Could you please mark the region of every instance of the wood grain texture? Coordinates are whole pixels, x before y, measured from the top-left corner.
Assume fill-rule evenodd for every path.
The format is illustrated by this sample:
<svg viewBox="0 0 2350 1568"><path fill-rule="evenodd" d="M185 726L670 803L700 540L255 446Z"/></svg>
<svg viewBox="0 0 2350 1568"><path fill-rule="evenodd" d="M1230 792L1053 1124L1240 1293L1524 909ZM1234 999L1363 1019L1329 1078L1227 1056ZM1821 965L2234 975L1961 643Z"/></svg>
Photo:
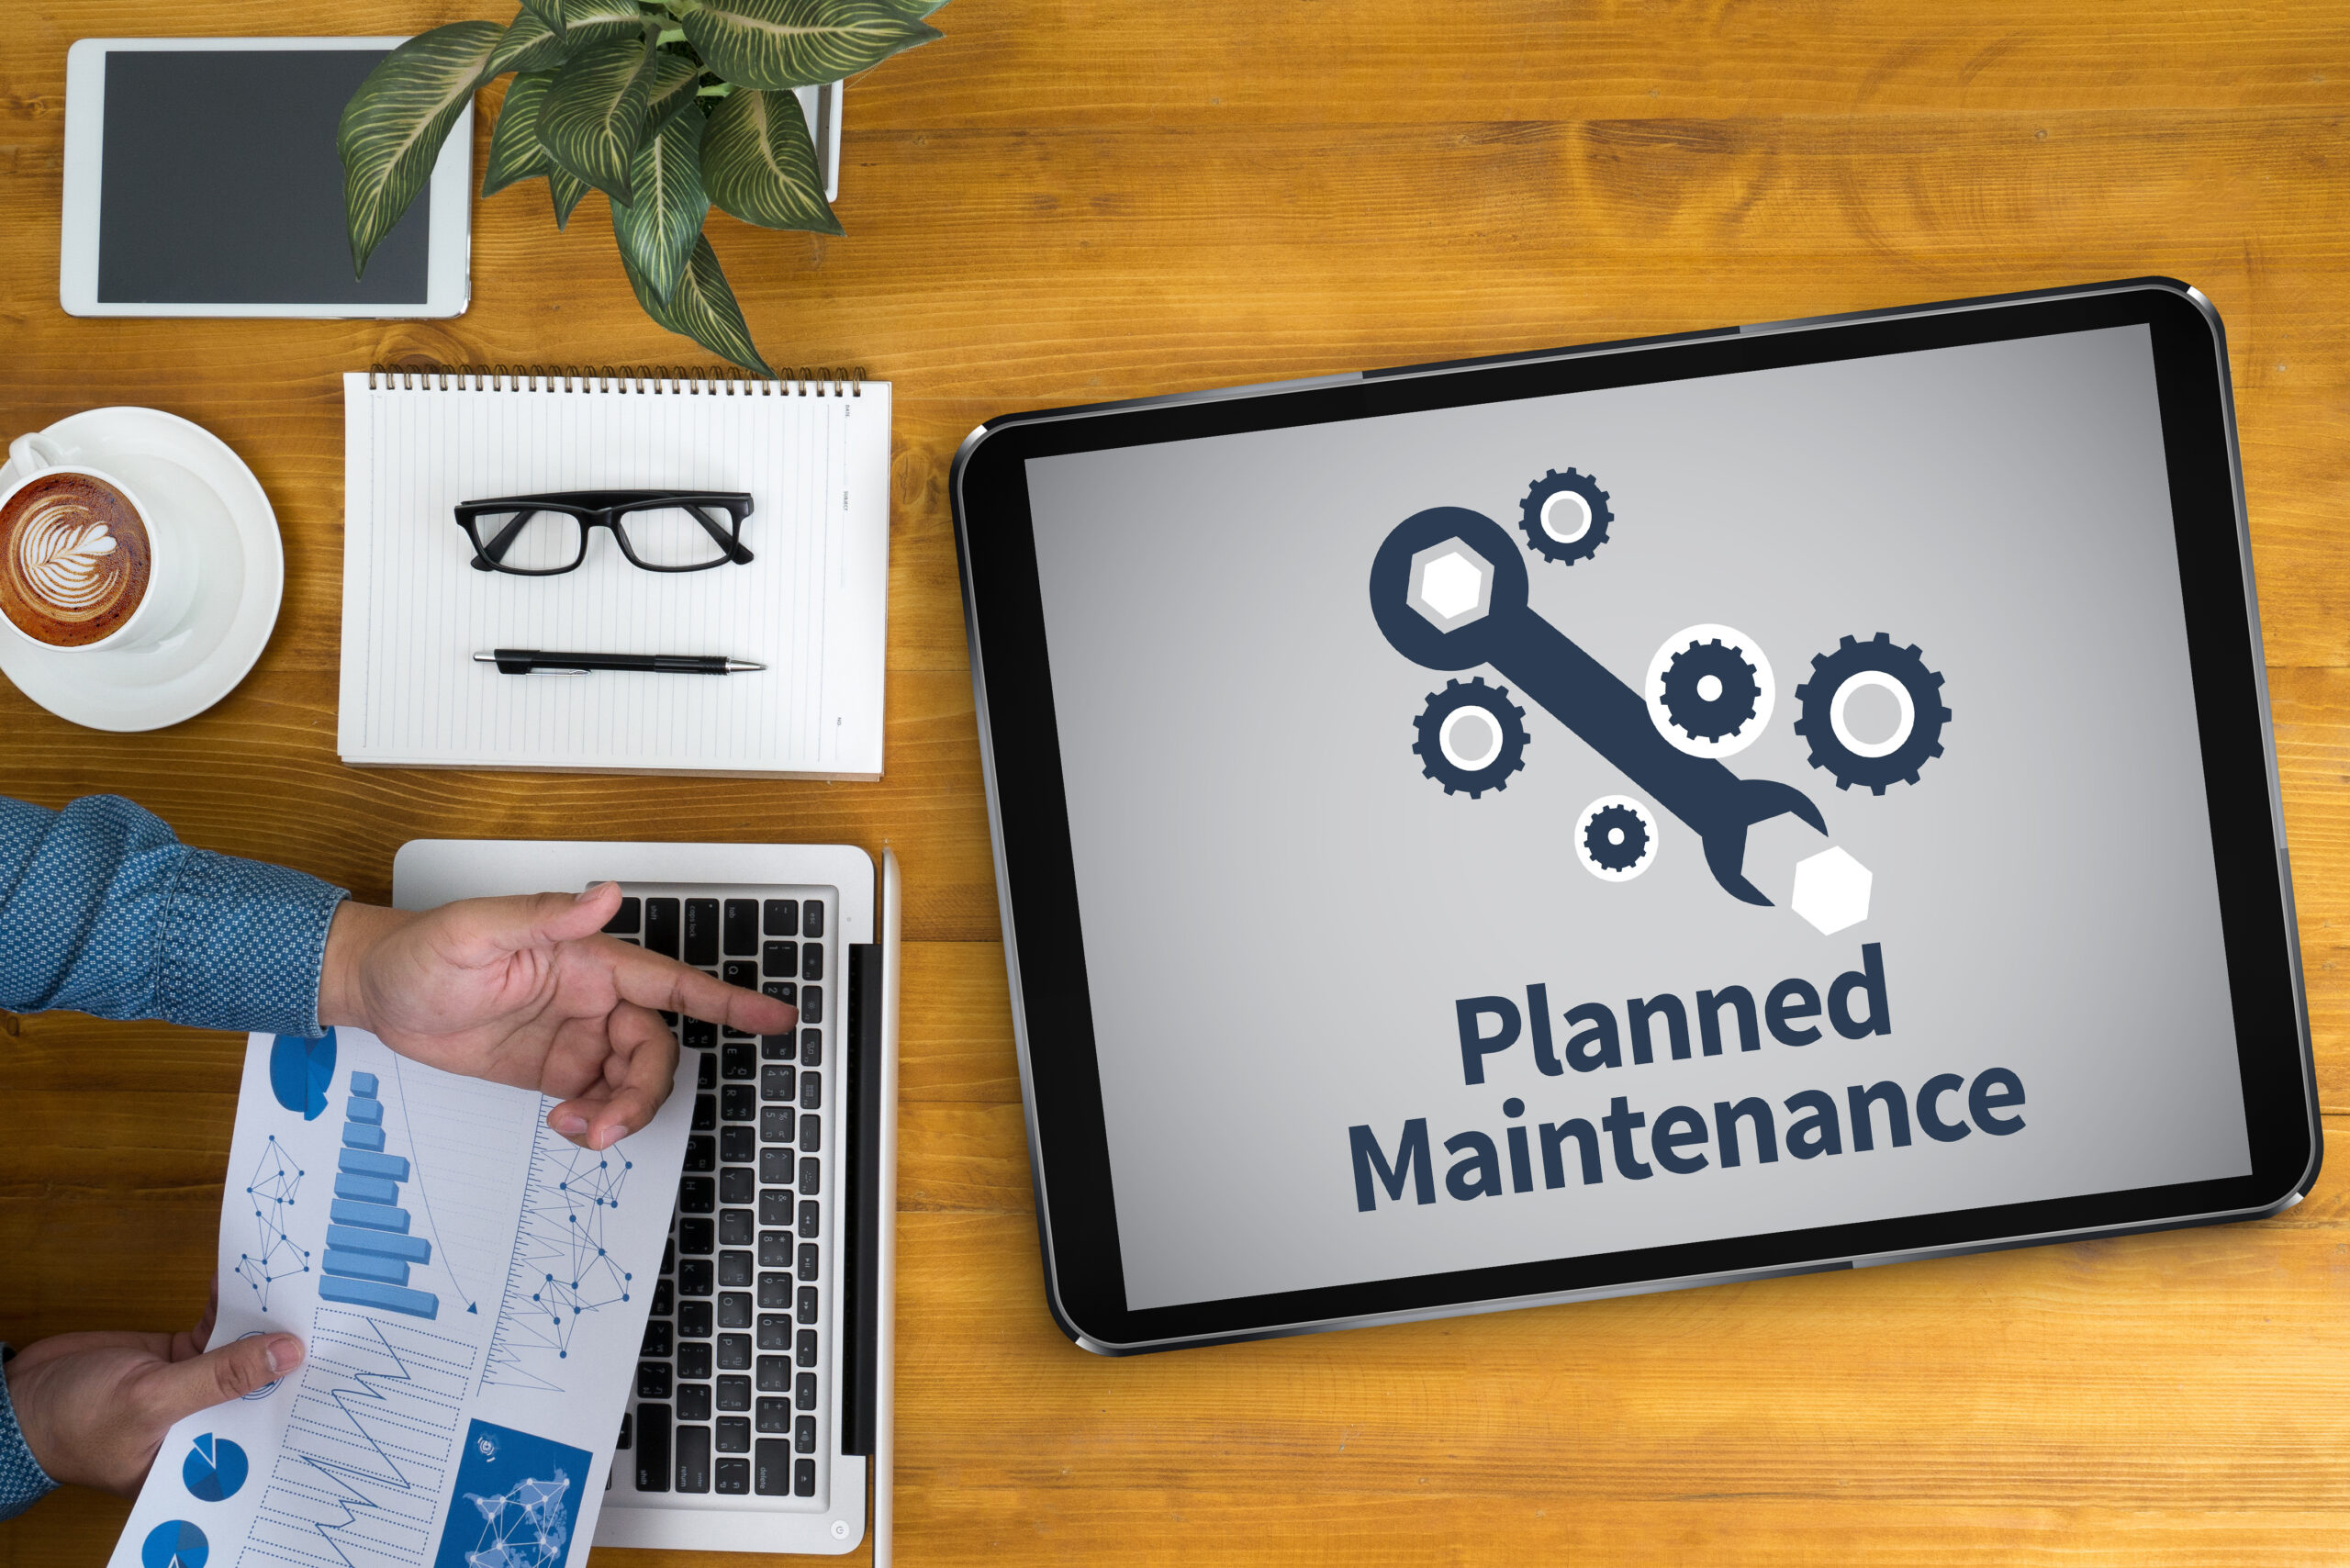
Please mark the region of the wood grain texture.
<svg viewBox="0 0 2350 1568"><path fill-rule="evenodd" d="M289 556L285 613L255 673L212 713L151 736L77 731L0 686L0 790L50 803L106 789L140 799L203 846L290 862L381 899L398 842L451 833L842 840L900 850L909 879L901 1237L901 1557L908 1563L1409 1562L2288 1564L2350 1558L2350 1191L2338 1177L2272 1223L1109 1362L1069 1348L1044 1311L946 492L953 448L975 423L1009 409L2146 274L2196 282L2227 317L2323 1103L2332 1132L2350 1127L2350 2L2127 0L2051 8L2013 0L1193 1L957 0L936 18L947 35L851 87L838 240L711 226L763 349L776 364L858 363L897 385L887 770L879 785L765 784L344 769L334 757L341 496L339 373L379 360L691 364L703 357L634 309L599 202L561 235L524 188L476 205L474 308L444 323L73 321L57 308L64 47L79 35L404 32L488 12L454 0L282 0L263 17L223 0L39 0L17 10L0 71L0 436L113 401L162 407L215 430L253 465L277 509ZM51 1015L0 1027L0 1333L170 1325L200 1306L233 1104L238 1044L225 1036ZM100 1562L123 1506L75 1494L0 1529L0 1565Z"/></svg>

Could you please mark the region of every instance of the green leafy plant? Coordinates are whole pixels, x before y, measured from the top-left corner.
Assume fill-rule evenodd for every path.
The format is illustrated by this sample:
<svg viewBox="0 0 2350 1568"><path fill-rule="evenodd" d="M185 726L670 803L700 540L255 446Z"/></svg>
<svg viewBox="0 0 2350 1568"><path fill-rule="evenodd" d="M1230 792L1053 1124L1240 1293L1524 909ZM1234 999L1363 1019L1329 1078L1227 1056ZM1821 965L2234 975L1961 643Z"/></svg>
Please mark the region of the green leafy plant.
<svg viewBox="0 0 2350 1568"><path fill-rule="evenodd" d="M448 133L477 90L502 74L514 74L493 129L481 193L486 197L523 180L545 179L559 229L591 188L608 196L621 263L643 309L658 324L755 373L770 376L702 227L711 206L757 227L841 234L795 88L826 84L941 35L923 21L946 0L524 0L512 22L464 21L431 29L397 47L368 76L342 113L338 135L351 245L356 274L427 184Z"/></svg>

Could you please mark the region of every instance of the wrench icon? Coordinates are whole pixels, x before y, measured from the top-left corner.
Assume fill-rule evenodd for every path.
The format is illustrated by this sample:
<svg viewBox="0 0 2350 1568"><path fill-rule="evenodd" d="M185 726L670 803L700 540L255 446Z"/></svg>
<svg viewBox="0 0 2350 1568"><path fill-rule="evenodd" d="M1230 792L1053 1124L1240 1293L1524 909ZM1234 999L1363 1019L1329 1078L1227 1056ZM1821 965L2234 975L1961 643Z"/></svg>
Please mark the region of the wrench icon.
<svg viewBox="0 0 2350 1568"><path fill-rule="evenodd" d="M1488 665L1566 726L1698 835L1714 878L1732 896L1760 906L1772 902L1742 874L1748 828L1792 813L1825 835L1824 817L1803 792L1777 781L1740 778L1720 762L1677 751L1655 730L1643 698L1529 607L1528 569L1517 543L1503 526L1472 510L1441 507L1417 512L1393 529L1374 557L1370 577L1371 610L1379 626L1395 651L1422 666L1449 672Z"/></svg>

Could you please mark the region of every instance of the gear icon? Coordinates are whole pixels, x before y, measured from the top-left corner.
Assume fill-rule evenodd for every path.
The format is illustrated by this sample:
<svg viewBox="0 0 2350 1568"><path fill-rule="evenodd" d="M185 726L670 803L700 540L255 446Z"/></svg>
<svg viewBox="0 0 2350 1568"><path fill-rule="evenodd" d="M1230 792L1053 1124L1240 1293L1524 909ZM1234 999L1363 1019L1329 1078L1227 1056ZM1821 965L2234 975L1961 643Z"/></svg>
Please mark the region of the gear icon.
<svg viewBox="0 0 2350 1568"><path fill-rule="evenodd" d="M1533 483L1522 506L1522 527L1533 549L1550 560L1568 565L1591 557L1606 540L1612 517L1607 493L1599 487L1595 479L1571 468L1561 475L1553 469Z"/></svg>
<svg viewBox="0 0 2350 1568"><path fill-rule="evenodd" d="M1738 731L1756 717L1762 691L1754 667L1740 652L1718 639L1693 643L1674 655L1662 673L1662 700L1670 722L1694 739L1716 743Z"/></svg>
<svg viewBox="0 0 2350 1568"><path fill-rule="evenodd" d="M1524 710L1510 702L1507 689L1487 686L1481 677L1465 683L1454 679L1441 691L1431 694L1416 723L1417 736L1412 749L1424 762L1424 775L1441 782L1448 796L1465 790L1473 801L1487 790L1505 788L1509 777L1524 767L1523 753L1530 739L1524 722Z"/></svg>
<svg viewBox="0 0 2350 1568"><path fill-rule="evenodd" d="M1944 677L1927 668L1917 644L1897 649L1882 631L1865 644L1845 635L1835 651L1814 657L1812 679L1795 689L1802 713L1792 728L1810 744L1809 763L1831 773L1841 790L1862 783L1880 797L1895 780L1915 784L1924 763L1944 753L1940 735L1953 715L1941 698ZM1899 704L1899 720L1892 734L1880 741L1861 741L1847 725L1847 707L1856 693L1873 688L1889 691Z"/></svg>
<svg viewBox="0 0 2350 1568"><path fill-rule="evenodd" d="M1575 848L1585 868L1603 880L1617 882L1628 881L1645 871L1654 862L1657 838L1655 820L1644 805L1630 797L1617 795L1601 797L1583 809L1575 825Z"/></svg>

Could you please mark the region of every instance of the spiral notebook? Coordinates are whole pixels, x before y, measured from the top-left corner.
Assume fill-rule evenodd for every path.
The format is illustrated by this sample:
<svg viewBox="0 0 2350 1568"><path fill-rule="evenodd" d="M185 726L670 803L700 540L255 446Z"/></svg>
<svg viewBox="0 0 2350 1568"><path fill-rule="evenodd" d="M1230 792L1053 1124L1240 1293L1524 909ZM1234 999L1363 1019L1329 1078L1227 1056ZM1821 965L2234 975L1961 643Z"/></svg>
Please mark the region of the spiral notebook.
<svg viewBox="0 0 2350 1568"><path fill-rule="evenodd" d="M347 764L594 771L665 771L872 779L881 774L891 386L846 372L804 372L773 382L727 371L382 368L346 375L346 524L339 751ZM590 530L583 564L563 576L528 577L474 569L475 548L453 516L458 502L559 491L671 488L747 492L754 503L740 537L755 559L700 571L658 574L632 566L606 529ZM474 655L500 647L547 651L722 655L766 665L761 672L722 676L634 673L503 675Z"/></svg>

